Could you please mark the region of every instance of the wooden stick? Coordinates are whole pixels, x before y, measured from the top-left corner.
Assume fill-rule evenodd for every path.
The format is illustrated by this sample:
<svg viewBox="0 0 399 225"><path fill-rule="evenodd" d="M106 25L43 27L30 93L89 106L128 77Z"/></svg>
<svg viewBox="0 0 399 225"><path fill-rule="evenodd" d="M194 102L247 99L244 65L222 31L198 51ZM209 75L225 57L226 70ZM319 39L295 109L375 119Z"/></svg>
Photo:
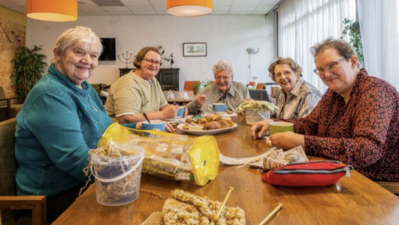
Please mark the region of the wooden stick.
<svg viewBox="0 0 399 225"><path fill-rule="evenodd" d="M226 203L229 197L231 192L234 190L233 187L230 187L229 190L226 195L220 208L218 211L218 212L215 216L212 221L214 221L218 220L218 218Z"/></svg>
<svg viewBox="0 0 399 225"><path fill-rule="evenodd" d="M275 214L277 214L277 213L283 206L282 202L281 204L280 202L277 207L258 225L266 224L272 219Z"/></svg>

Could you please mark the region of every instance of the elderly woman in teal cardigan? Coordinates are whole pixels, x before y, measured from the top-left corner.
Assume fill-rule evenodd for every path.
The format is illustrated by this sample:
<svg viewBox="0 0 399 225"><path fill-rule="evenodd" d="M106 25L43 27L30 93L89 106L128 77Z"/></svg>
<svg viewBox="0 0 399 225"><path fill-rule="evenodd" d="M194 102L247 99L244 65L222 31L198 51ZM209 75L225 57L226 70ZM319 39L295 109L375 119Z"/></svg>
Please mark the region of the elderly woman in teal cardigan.
<svg viewBox="0 0 399 225"><path fill-rule="evenodd" d="M48 71L34 87L29 94L21 110L17 116L15 155L18 165L16 175L17 195L47 195L47 215L50 223L58 217L75 199L87 180L82 169L88 165L88 150L96 148L98 142L103 133L112 122L108 116L103 105L96 92L86 80L91 76L98 63L98 59L102 51L103 47L99 38L91 29L84 27L75 27L64 32L58 39L53 50L54 56L54 62L49 66Z"/></svg>

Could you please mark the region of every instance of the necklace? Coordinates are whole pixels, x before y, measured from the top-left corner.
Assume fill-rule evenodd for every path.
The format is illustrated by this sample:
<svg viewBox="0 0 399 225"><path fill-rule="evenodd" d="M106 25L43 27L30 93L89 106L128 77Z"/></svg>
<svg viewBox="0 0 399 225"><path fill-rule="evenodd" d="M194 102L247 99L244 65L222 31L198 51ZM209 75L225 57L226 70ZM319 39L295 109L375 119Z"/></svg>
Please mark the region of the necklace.
<svg viewBox="0 0 399 225"><path fill-rule="evenodd" d="M98 112L97 108L92 105L81 96L79 92L78 94L82 100L97 112Z"/></svg>

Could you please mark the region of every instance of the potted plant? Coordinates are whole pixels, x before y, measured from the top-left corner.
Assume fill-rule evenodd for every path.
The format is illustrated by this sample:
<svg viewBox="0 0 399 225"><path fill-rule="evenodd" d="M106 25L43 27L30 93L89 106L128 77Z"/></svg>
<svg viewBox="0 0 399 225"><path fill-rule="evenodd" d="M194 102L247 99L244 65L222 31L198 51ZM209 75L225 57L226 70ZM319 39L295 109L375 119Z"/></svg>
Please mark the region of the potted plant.
<svg viewBox="0 0 399 225"><path fill-rule="evenodd" d="M200 81L196 82L193 86L193 92L195 96L201 88L202 85L203 88L211 84L211 81L209 80L205 80L207 81Z"/></svg>
<svg viewBox="0 0 399 225"><path fill-rule="evenodd" d="M193 94L196 95L197 95L198 92L201 86L201 81L196 82L193 86Z"/></svg>
<svg viewBox="0 0 399 225"><path fill-rule="evenodd" d="M347 35L349 35L350 39L350 42L356 51L359 62L363 62L363 58L364 58L362 51L361 35L359 22L358 21L354 21L347 18L345 18L343 22L344 26L344 30L342 32L340 39L342 39Z"/></svg>
<svg viewBox="0 0 399 225"><path fill-rule="evenodd" d="M16 97L19 98L20 102L24 101L30 91L42 76L48 64L45 62L46 56L43 54L39 53L42 49L41 47L34 45L33 49L29 49L29 48L25 46L21 46L16 49L15 57L12 62L14 63L13 74L9 77L12 79L12 83L16 90Z"/></svg>

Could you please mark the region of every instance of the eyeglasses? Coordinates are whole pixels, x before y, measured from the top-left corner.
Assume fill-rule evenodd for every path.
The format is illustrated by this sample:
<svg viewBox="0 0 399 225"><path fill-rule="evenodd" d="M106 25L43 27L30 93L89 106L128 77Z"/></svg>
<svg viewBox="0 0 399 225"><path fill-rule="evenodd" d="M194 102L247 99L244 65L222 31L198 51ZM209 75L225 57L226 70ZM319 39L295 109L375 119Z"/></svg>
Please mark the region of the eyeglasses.
<svg viewBox="0 0 399 225"><path fill-rule="evenodd" d="M285 71L281 73L276 73L275 76L276 78L280 78L283 74L286 78L287 77L293 73L293 71Z"/></svg>
<svg viewBox="0 0 399 225"><path fill-rule="evenodd" d="M150 64L155 64L156 66L160 66L163 64L159 61L155 61L151 59L143 59L146 61Z"/></svg>
<svg viewBox="0 0 399 225"><path fill-rule="evenodd" d="M341 59L336 61L329 64L323 69L315 69L313 70L314 72L315 73L320 76L321 75L325 75L323 74L327 71L330 71L334 69L341 61L345 60L345 58L343 58Z"/></svg>
<svg viewBox="0 0 399 225"><path fill-rule="evenodd" d="M215 80L221 80L221 79L225 80L230 78L232 76L219 76L215 77Z"/></svg>

